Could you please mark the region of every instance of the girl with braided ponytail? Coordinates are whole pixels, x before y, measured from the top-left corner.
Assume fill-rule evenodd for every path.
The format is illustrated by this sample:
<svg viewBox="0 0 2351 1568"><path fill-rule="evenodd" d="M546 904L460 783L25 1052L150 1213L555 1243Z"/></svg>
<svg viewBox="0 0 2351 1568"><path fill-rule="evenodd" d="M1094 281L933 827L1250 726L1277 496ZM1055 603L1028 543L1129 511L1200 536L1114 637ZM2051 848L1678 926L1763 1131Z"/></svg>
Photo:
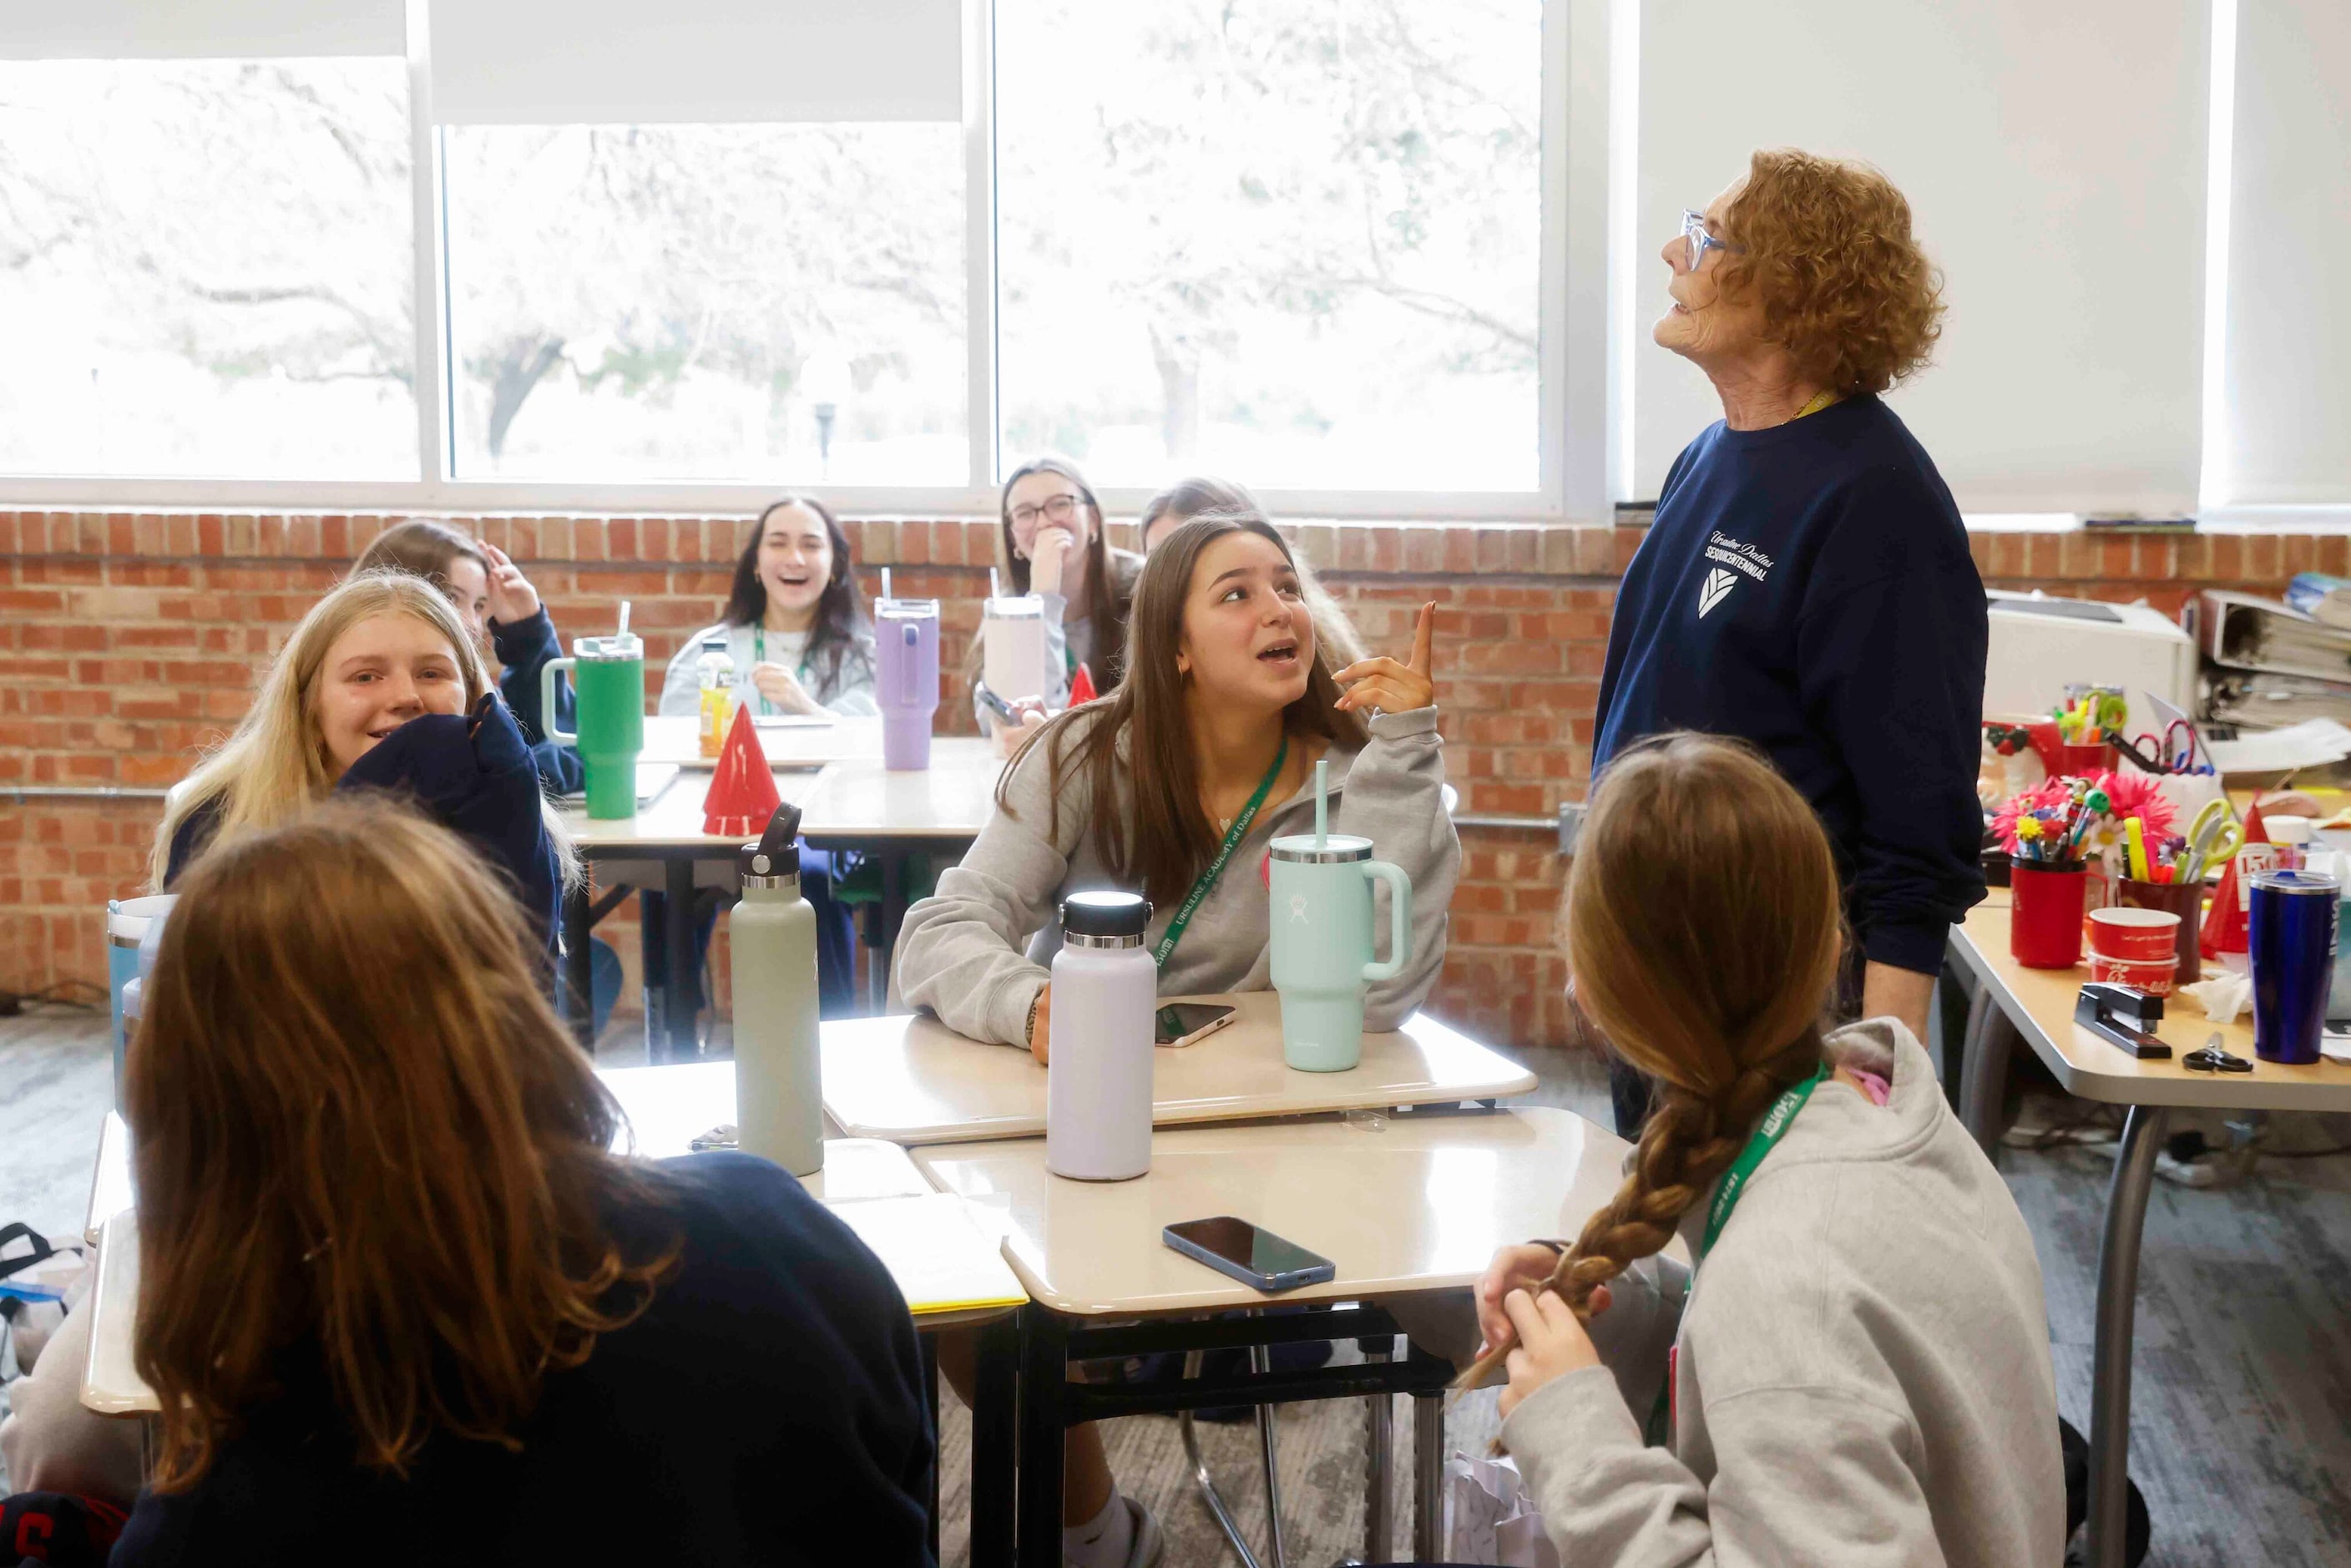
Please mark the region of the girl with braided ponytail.
<svg viewBox="0 0 2351 1568"><path fill-rule="evenodd" d="M2004 1184L1946 1106L1933 1065L1907 1028L1889 1017L1820 1032L1844 946L1836 866L1825 835L1803 798L1745 745L1687 733L1661 736L1617 756L1596 787L1567 889L1567 950L1575 1005L1620 1058L1655 1082L1656 1098L1619 1192L1570 1245L1538 1243L1500 1252L1476 1292L1486 1347L1465 1384L1507 1368L1503 1431L1563 1560L1583 1564L1858 1562L1983 1565L2055 1563L2064 1552L2064 1500L2045 1310L2032 1240ZM1605 1363L1585 1322L1612 1308L1611 1281L1654 1307L1659 1255L1678 1235L1698 1265L1663 1371ZM1635 1409L1625 1394L1653 1387L1655 1404Z"/></svg>

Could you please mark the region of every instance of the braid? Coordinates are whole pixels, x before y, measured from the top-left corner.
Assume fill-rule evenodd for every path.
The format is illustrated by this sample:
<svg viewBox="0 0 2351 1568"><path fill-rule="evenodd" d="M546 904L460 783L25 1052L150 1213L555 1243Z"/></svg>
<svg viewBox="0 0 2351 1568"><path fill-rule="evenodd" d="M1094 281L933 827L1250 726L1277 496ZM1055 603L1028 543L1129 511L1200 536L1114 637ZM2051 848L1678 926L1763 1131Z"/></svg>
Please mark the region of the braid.
<svg viewBox="0 0 2351 1568"><path fill-rule="evenodd" d="M1596 1212L1538 1291L1559 1294L1581 1320L1589 1321L1593 1292L1637 1260L1659 1252L1672 1241L1677 1223L1737 1157L1753 1128L1778 1095L1815 1071L1821 1062L1821 1036L1816 1027L1808 1027L1795 1041L1736 1075L1718 1094L1708 1096L1666 1082L1635 1147L1632 1170L1610 1203ZM1504 1363L1509 1346L1493 1348L1461 1375L1457 1387L1474 1387Z"/></svg>

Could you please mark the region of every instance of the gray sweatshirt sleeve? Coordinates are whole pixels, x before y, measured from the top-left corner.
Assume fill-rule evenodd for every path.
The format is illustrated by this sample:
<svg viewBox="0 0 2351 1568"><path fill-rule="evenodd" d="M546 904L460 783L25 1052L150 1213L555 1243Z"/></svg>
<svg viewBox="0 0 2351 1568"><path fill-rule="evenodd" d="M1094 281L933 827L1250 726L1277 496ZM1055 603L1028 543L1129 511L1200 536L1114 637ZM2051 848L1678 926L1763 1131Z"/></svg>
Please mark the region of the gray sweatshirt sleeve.
<svg viewBox="0 0 2351 1568"><path fill-rule="evenodd" d="M841 716L872 716L880 714L875 694L878 670L878 653L872 638L861 635L841 659L837 682L829 694L819 699L825 709Z"/></svg>
<svg viewBox="0 0 2351 1568"><path fill-rule="evenodd" d="M1447 913L1459 871L1459 841L1443 803L1444 767L1437 709L1433 707L1380 716L1371 720L1371 742L1350 767L1332 825L1333 830L1371 839L1376 857L1398 865L1413 882L1413 956L1395 977L1367 988L1364 1027L1374 1031L1393 1030L1419 1008L1442 969L1448 926ZM1374 883L1374 954L1388 956L1388 896L1384 884Z"/></svg>
<svg viewBox="0 0 2351 1568"><path fill-rule="evenodd" d="M905 1003L932 1010L946 1026L969 1038L1022 1046L1029 1007L1050 973L1023 956L1027 940L1056 918L1058 895L1069 873L1068 854L1087 818L1082 785L1072 779L1059 818L1061 843L1047 832L1051 811L1044 744L1032 744L1013 776L1008 797L1016 815L997 808L960 864L941 873L935 894L909 908L897 944L896 983Z"/></svg>
<svg viewBox="0 0 2351 1568"><path fill-rule="evenodd" d="M1908 1416L1886 1409L1860 1390L1823 1386L1765 1386L1707 1404L1706 1421L1718 1468L1710 1490L1668 1448L1648 1448L1606 1366L1592 1366L1564 1375L1538 1390L1512 1412L1501 1432L1562 1562L1625 1563L1649 1568L1765 1563L1834 1565L1885 1563L1935 1566L1944 1562L1928 1506L1908 1458L1919 1450Z"/></svg>

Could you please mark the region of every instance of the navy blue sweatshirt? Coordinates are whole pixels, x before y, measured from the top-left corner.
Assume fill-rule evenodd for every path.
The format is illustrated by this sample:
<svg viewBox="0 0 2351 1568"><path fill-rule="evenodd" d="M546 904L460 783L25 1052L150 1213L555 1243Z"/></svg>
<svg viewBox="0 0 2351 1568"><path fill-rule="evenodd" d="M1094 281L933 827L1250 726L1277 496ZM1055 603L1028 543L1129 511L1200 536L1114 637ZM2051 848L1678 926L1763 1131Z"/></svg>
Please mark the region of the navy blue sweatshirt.
<svg viewBox="0 0 2351 1568"><path fill-rule="evenodd" d="M435 821L465 835L484 849L511 883L537 931L552 946L560 920L560 867L542 811L538 771L516 720L494 694L486 694L470 716L426 715L407 722L357 759L336 785L339 791L379 789L409 797ZM218 826L221 807L217 797L190 813L172 835L165 883L167 889L210 841Z"/></svg>
<svg viewBox="0 0 2351 1568"><path fill-rule="evenodd" d="M1869 960L1923 973L1939 970L1949 926L1982 896L1980 808L1975 793L1988 632L1987 602L1957 507L1929 458L1898 418L1875 396L1861 395L1792 423L1750 432L1713 424L1677 457L1661 492L1653 524L1620 586L1598 705L1593 770L1643 736L1681 728L1743 737L1761 747L1816 810L1834 846L1854 925Z"/></svg>
<svg viewBox="0 0 2351 1568"><path fill-rule="evenodd" d="M489 627L493 650L502 668L499 688L516 718L541 777L556 795L577 794L584 790L584 768L576 748L560 746L548 738L549 716L543 715L541 671L546 664L561 656L560 641L543 605L533 615L511 624L492 621ZM569 681L558 677L554 721L568 727L574 724L574 698Z"/></svg>
<svg viewBox="0 0 2351 1568"><path fill-rule="evenodd" d="M928 1565L927 1519L935 1444L914 1325L890 1275L851 1230L778 1166L746 1155L714 1152L656 1166L675 1203L614 1220L623 1246L656 1249L663 1236L683 1236L680 1266L633 1322L601 1336L582 1365L551 1373L514 1449L436 1434L403 1481L358 1469L318 1364L289 1353L285 1395L247 1416L195 1488L172 1497L142 1494L110 1562L115 1568L226 1563L260 1567L323 1564L692 1563L703 1568L780 1564Z"/></svg>

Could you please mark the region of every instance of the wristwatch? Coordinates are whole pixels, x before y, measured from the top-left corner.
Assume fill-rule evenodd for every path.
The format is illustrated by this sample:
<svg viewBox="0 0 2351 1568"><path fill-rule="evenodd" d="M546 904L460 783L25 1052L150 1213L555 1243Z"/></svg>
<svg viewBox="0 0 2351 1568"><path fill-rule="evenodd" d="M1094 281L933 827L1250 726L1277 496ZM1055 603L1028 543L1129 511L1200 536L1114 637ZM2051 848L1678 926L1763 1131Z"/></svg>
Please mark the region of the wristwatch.
<svg viewBox="0 0 2351 1568"><path fill-rule="evenodd" d="M1023 1044L1033 1047L1035 1025L1039 1008L1047 988L1041 986L1033 996L1028 1009L1024 1028Z"/></svg>

